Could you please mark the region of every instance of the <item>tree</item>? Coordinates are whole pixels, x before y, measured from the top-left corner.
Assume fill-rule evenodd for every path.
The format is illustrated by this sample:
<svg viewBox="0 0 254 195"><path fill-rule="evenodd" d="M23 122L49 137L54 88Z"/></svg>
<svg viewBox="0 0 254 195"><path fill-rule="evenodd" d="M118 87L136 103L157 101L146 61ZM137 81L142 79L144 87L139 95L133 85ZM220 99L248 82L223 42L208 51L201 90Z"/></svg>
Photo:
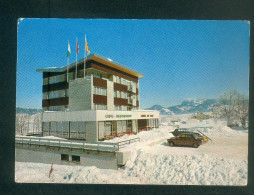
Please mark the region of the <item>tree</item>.
<svg viewBox="0 0 254 195"><path fill-rule="evenodd" d="M245 97L235 90L231 90L224 92L219 98L219 100L220 106L213 109L215 114L217 118L224 118L227 122L227 126L237 126L239 122L244 127L246 127L246 122L248 118L248 101L244 98Z"/></svg>
<svg viewBox="0 0 254 195"><path fill-rule="evenodd" d="M239 99L238 98L236 109L239 116L239 119L242 126L243 127L245 128L246 127L246 123L248 119L248 111L249 107L248 100L242 95L238 97Z"/></svg>
<svg viewBox="0 0 254 195"><path fill-rule="evenodd" d="M16 130L19 134L23 135L25 128L25 127L27 123L27 114L21 113L23 114L16 114Z"/></svg>

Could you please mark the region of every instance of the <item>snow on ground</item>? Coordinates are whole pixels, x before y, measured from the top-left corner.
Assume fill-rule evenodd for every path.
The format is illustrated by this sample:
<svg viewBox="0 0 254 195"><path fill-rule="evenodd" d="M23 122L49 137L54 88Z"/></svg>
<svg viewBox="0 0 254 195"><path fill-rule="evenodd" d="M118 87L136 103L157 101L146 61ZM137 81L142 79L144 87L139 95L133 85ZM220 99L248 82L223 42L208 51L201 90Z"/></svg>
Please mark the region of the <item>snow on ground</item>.
<svg viewBox="0 0 254 195"><path fill-rule="evenodd" d="M72 166L62 165L54 165L54 170L51 178L48 178L48 173L50 168L50 164L16 162L16 182L55 183L89 183L112 184L159 184L182 185L247 185L247 165L248 143L248 131L243 129L233 130L226 126L224 122L210 119L200 123L190 124L181 124L180 127L185 128L196 128L213 140L197 148L185 147L169 147L166 140L174 135L168 132L173 131L174 127L170 126L162 126L158 129L153 129L149 131L143 131L136 135L126 135L106 142L117 142L135 138L140 138L140 142L133 143L120 150L130 150L132 153L125 166L116 170L99 169L95 167Z"/></svg>

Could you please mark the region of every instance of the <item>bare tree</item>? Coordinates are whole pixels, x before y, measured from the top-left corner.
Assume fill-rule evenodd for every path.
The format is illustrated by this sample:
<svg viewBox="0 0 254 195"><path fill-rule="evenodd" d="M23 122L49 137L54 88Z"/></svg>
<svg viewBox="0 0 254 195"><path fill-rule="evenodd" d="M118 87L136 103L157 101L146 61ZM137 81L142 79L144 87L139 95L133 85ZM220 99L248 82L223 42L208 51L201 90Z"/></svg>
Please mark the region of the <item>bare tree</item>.
<svg viewBox="0 0 254 195"><path fill-rule="evenodd" d="M25 114L21 113L23 114L16 114L16 129L19 133L19 134L23 135L24 133L27 122L27 114Z"/></svg>
<svg viewBox="0 0 254 195"><path fill-rule="evenodd" d="M248 118L248 103L244 97L244 96L235 90L231 90L224 92L219 98L220 105L219 107L215 107L213 110L217 118L224 118L227 122L227 126L236 126L239 122L244 128L246 125L246 121Z"/></svg>
<svg viewBox="0 0 254 195"><path fill-rule="evenodd" d="M242 95L241 94L238 98L237 106L236 109L238 114L239 120L242 126L243 127L245 128L246 127L246 123L248 119L248 111L249 107L248 100Z"/></svg>

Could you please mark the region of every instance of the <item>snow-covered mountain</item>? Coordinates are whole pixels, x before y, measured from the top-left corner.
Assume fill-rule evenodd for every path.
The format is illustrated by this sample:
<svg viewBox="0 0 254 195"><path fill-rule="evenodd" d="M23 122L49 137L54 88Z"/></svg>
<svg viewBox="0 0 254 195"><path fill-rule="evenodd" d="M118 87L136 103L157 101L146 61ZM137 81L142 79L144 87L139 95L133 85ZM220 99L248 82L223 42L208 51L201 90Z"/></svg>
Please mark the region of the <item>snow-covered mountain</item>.
<svg viewBox="0 0 254 195"><path fill-rule="evenodd" d="M160 114L163 115L185 114L188 113L195 113L199 111L200 112L211 112L213 107L218 105L219 104L217 100L215 99L200 99L186 98L181 104L176 106L172 106L167 108L163 107L160 105L155 105L151 107L146 109L147 110L156 110L160 111Z"/></svg>
<svg viewBox="0 0 254 195"><path fill-rule="evenodd" d="M167 108L165 108L160 105L154 105L151 107L144 110L155 110L160 111L160 114L163 115L170 115L171 116L175 114L170 110Z"/></svg>
<svg viewBox="0 0 254 195"><path fill-rule="evenodd" d="M25 108L21 108L17 107L16 109L16 113L19 114L23 113L26 114L33 115L41 112L43 110L39 109Z"/></svg>

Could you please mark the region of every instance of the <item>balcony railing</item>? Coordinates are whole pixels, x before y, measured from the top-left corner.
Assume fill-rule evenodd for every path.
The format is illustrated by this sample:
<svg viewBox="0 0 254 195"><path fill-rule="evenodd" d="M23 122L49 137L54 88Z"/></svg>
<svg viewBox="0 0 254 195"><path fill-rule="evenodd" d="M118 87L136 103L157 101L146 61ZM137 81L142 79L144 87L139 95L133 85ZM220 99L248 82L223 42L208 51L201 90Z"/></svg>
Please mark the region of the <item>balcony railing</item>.
<svg viewBox="0 0 254 195"><path fill-rule="evenodd" d="M134 142L140 141L140 138L136 138L122 141L116 143L104 142L88 143L83 141L73 140L52 139L43 138L39 137L38 138L34 137L26 137L16 136L15 141L15 143L22 144L28 144L29 146L33 145L44 146L49 146L62 148L77 149L99 150L102 151L119 151L121 147L122 149L126 144L130 144Z"/></svg>

